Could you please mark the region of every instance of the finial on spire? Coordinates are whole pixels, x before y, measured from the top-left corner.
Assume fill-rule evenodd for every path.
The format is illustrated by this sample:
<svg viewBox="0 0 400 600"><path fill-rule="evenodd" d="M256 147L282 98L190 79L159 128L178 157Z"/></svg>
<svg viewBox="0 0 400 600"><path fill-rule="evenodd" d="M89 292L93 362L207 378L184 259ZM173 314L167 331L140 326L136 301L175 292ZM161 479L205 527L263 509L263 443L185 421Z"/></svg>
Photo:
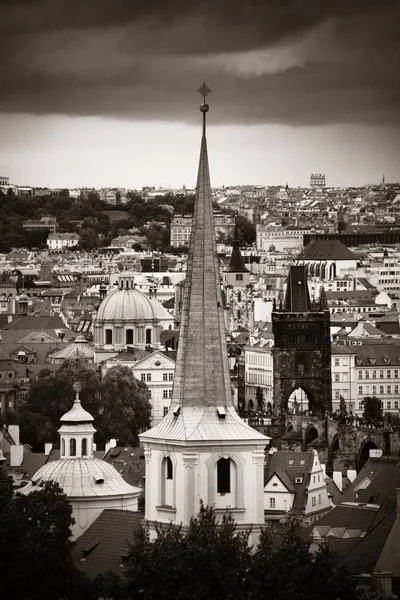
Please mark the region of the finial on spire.
<svg viewBox="0 0 400 600"><path fill-rule="evenodd" d="M203 137L205 137L206 131L206 114L209 110L209 105L205 102L206 98L208 95L212 90L207 85L205 81L204 81L197 91L202 96L203 100L202 104L200 106L200 110L203 114Z"/></svg>
<svg viewBox="0 0 400 600"><path fill-rule="evenodd" d="M208 95L208 94L212 92L211 88L208 87L205 81L204 80L202 84L197 90L199 93L203 98L203 103L205 103L205 100Z"/></svg>
<svg viewBox="0 0 400 600"><path fill-rule="evenodd" d="M76 393L75 402L80 402L80 399L79 394L82 388L82 386L80 382L75 382L73 385L73 389Z"/></svg>

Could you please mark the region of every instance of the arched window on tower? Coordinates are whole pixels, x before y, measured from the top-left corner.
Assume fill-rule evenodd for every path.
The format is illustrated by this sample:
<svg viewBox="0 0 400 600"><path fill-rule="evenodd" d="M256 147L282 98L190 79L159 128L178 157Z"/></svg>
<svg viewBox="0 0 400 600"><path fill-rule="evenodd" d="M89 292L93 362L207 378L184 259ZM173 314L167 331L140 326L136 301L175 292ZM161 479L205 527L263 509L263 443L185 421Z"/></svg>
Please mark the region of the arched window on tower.
<svg viewBox="0 0 400 600"><path fill-rule="evenodd" d="M126 331L126 344L133 344L133 329L129 329L127 330Z"/></svg>
<svg viewBox="0 0 400 600"><path fill-rule="evenodd" d="M152 343L152 330L150 329L146 329L146 344L148 345Z"/></svg>
<svg viewBox="0 0 400 600"><path fill-rule="evenodd" d="M167 506L174 506L174 470L172 461L170 457L164 457L162 461L161 470L161 483L162 487L161 494L161 504Z"/></svg>
<svg viewBox="0 0 400 600"><path fill-rule="evenodd" d="M165 459L166 463L166 470L165 468L166 475L166 479L172 480L173 478L173 466L172 461L170 457L166 457Z"/></svg>
<svg viewBox="0 0 400 600"><path fill-rule="evenodd" d="M231 489L231 458L220 458L217 463L217 493L230 493Z"/></svg>
<svg viewBox="0 0 400 600"><path fill-rule="evenodd" d="M112 330L113 329L106 329L105 332L105 344L108 345L112 344L113 342L112 337L113 339Z"/></svg>
<svg viewBox="0 0 400 600"><path fill-rule="evenodd" d="M76 456L76 440L75 438L71 438L70 441L70 456Z"/></svg>
<svg viewBox="0 0 400 600"><path fill-rule="evenodd" d="M87 456L88 453L87 448L87 438L83 438L81 444L81 455L83 456Z"/></svg>
<svg viewBox="0 0 400 600"><path fill-rule="evenodd" d="M61 443L61 455L64 456L65 456L65 440L66 439L62 438Z"/></svg>

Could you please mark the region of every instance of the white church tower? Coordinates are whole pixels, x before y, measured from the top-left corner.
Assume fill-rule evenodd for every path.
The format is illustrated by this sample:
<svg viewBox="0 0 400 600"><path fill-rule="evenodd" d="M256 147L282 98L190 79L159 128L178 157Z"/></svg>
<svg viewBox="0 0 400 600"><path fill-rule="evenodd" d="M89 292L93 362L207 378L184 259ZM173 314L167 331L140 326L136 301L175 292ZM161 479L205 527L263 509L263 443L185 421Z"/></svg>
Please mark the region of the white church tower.
<svg viewBox="0 0 400 600"><path fill-rule="evenodd" d="M189 251L172 401L170 411L156 426L140 436L145 451L146 467L146 493L145 516L153 533L157 523L172 523L186 527L191 519L199 511L201 499L206 505L213 505L221 515L228 509L232 512L240 531L252 527L252 542L256 541L264 518L264 451L269 439L244 423L235 412L230 383L221 289L217 255L206 139L206 114L210 108L204 100L210 91L204 82L199 91L204 98L199 110L203 113L203 130L196 193L195 209Z"/></svg>

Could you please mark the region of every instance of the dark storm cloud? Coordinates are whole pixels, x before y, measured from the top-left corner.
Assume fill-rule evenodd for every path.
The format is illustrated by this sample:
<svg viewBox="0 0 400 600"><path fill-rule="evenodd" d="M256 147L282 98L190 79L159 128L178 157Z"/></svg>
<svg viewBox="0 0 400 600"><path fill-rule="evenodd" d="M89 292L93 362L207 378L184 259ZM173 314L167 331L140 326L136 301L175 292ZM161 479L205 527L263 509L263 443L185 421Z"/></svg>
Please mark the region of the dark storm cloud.
<svg viewBox="0 0 400 600"><path fill-rule="evenodd" d="M104 115L120 118L192 121L198 115L192 94L204 77L215 91L213 108L217 122L311 124L339 122L399 123L399 25L400 5L399 1L315 0L215 0L208 2L196 0L163 0L138 2L130 0L0 0L0 77L5 84L0 95L0 110L7 112L52 113L87 115Z"/></svg>

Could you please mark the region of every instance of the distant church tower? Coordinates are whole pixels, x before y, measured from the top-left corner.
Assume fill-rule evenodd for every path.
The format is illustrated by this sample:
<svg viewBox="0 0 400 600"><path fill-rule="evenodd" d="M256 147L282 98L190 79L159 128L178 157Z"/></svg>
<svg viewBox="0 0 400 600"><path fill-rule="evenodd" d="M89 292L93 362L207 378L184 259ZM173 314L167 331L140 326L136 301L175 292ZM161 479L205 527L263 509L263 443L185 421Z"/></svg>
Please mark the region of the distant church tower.
<svg viewBox="0 0 400 600"><path fill-rule="evenodd" d="M253 329L254 320L253 291L250 282L250 271L246 268L240 251L239 242L237 238L237 225L235 225L235 236L232 247L232 251L229 263L223 274L223 282L225 294L225 321L226 329L230 332L236 331L240 325L249 330Z"/></svg>
<svg viewBox="0 0 400 600"><path fill-rule="evenodd" d="M206 114L210 107L204 102L209 90L204 82L199 91L204 98L200 108L203 115L203 127L192 232L190 242L172 400L169 412L156 426L140 436L145 452L146 470L145 516L153 536L157 524L170 522L187 527L191 518L199 511L201 499L206 505L214 506L221 515L229 508L233 511L239 530L252 528L250 543L256 542L264 521L264 449L270 439L250 427L239 417L234 408L230 381L219 270L215 236L206 137Z"/></svg>
<svg viewBox="0 0 400 600"><path fill-rule="evenodd" d="M323 416L332 410L331 354L330 333L330 313L326 300L325 292L322 287L319 303L312 303L310 299L305 266L290 266L284 303L278 310L275 305L272 315L272 327L274 338L273 358L274 364L274 407L277 412L287 411L289 397L294 390L300 388L307 394L309 410L315 415Z"/></svg>

